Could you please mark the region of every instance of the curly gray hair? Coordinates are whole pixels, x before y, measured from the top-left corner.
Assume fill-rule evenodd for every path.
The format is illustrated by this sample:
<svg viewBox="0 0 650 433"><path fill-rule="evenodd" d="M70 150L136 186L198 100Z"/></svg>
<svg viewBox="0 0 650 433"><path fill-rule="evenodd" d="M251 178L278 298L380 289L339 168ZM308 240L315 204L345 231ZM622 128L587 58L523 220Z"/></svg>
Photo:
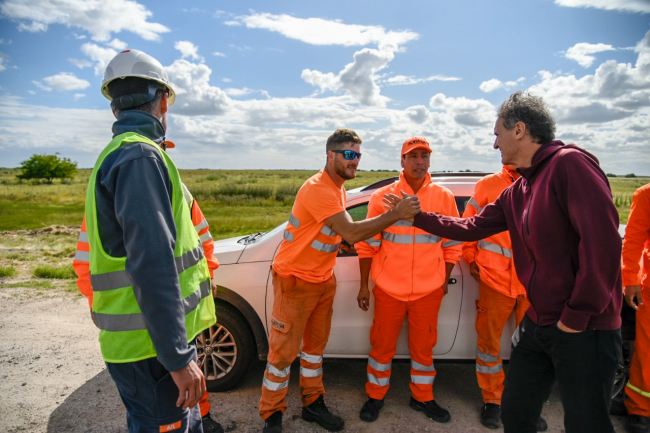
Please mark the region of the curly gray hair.
<svg viewBox="0 0 650 433"><path fill-rule="evenodd" d="M507 100L502 103L497 112L498 118L504 119L504 126L508 129L513 129L517 122L523 122L533 139L537 143L544 144L552 141L555 137L556 126L554 120L542 98L533 96L527 92L517 91L510 96Z"/></svg>

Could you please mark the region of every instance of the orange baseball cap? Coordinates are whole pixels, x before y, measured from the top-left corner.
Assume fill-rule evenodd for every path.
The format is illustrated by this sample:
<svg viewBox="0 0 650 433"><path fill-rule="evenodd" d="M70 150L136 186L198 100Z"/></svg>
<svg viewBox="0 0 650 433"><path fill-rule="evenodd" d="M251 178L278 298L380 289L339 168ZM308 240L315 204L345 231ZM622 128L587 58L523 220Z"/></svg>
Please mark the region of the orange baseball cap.
<svg viewBox="0 0 650 433"><path fill-rule="evenodd" d="M403 156L416 149L426 149L429 153L433 153L427 140L423 138L419 137L414 137L407 140L403 143L401 155Z"/></svg>

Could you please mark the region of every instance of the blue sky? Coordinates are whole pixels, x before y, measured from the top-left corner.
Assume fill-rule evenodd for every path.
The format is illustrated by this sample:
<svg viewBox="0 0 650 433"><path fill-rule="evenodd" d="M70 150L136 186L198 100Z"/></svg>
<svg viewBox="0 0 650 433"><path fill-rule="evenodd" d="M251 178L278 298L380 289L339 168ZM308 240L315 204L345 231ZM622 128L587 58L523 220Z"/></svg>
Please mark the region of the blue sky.
<svg viewBox="0 0 650 433"><path fill-rule="evenodd" d="M398 169L400 144L411 136L427 137L433 148L432 170L499 170L499 153L491 148L496 107L515 90L522 89L545 98L558 123L557 139L578 144L596 155L606 172L650 174L650 0L633 0L367 1L260 1L238 2L215 1L55 0L0 0L0 166L14 167L34 153L57 152L78 162L80 167L91 167L103 146L110 140L113 117L100 90L103 68L118 51L129 48L142 50L162 61L179 96L170 110L168 137L178 145L170 154L181 168L318 169L324 165L324 143L333 130L340 127L354 128L364 141L360 169Z"/></svg>

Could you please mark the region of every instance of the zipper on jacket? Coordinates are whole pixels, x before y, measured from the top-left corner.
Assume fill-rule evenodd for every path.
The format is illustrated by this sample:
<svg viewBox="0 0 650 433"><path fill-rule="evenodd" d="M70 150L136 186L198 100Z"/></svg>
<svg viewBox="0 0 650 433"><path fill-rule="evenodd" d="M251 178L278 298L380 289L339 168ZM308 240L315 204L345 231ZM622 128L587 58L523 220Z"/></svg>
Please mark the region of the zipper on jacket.
<svg viewBox="0 0 650 433"><path fill-rule="evenodd" d="M532 191L532 186L528 180L524 181L526 186L530 186L531 192L529 203L526 211L525 222L525 232L527 233L522 233L522 237L525 246L529 254L532 259L534 265L533 272L531 275L528 286L528 300L534 311L537 318L537 323L539 323L539 316L537 313L532 300L532 284L536 271L536 261L527 243L526 235L530 236L529 219L530 211L534 194Z"/></svg>

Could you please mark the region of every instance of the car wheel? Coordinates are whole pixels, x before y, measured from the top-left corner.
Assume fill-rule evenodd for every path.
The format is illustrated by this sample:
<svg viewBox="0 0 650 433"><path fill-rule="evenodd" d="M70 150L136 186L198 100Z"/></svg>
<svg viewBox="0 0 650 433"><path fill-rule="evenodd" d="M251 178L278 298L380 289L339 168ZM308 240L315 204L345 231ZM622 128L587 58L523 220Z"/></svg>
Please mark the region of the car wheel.
<svg viewBox="0 0 650 433"><path fill-rule="evenodd" d="M198 362L206 380L207 390L213 392L224 391L236 385L247 372L253 355L255 351L255 341L250 328L243 317L232 307L217 303L216 307L217 323L200 334L197 339L197 346Z"/></svg>

